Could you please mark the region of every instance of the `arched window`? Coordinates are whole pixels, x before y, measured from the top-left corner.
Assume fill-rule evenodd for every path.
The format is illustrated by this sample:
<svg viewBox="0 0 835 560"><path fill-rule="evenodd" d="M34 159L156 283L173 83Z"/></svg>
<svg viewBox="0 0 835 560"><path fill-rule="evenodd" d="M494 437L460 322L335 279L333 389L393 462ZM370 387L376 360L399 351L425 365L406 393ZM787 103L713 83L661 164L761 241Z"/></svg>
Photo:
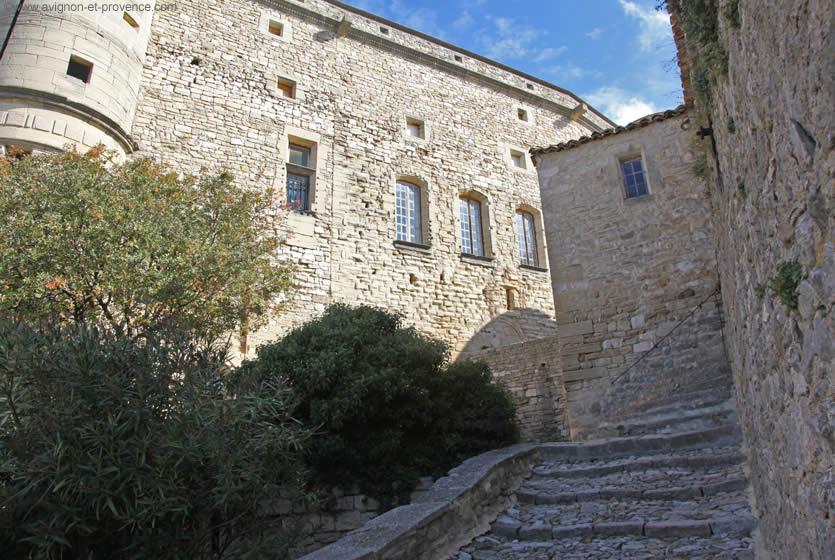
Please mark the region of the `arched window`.
<svg viewBox="0 0 835 560"><path fill-rule="evenodd" d="M481 202L474 198L463 195L460 198L460 212L462 247L462 253L481 257L485 256L485 250L484 237L482 229L482 211Z"/></svg>
<svg viewBox="0 0 835 560"><path fill-rule="evenodd" d="M529 212L522 210L517 210L515 217L520 257L522 265L538 267L538 255L536 230L534 216Z"/></svg>
<svg viewBox="0 0 835 560"><path fill-rule="evenodd" d="M420 187L411 183L402 181L398 181L396 185L396 240L401 241L418 244L423 244L423 236L421 214L421 198Z"/></svg>

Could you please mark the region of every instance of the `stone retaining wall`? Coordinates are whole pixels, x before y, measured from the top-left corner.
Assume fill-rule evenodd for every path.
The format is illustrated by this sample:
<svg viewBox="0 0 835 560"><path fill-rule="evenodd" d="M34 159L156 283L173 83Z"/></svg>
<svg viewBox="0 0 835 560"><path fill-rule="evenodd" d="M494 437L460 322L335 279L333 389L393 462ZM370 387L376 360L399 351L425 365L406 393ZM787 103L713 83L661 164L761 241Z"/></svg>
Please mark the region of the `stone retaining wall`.
<svg viewBox="0 0 835 560"><path fill-rule="evenodd" d="M567 438L568 431L564 416L565 401L560 372L560 352L558 337L550 337L486 351L476 356L489 364L497 380L505 384L513 395L517 409L522 441L559 441Z"/></svg>
<svg viewBox="0 0 835 560"><path fill-rule="evenodd" d="M522 444L508 448L489 452L469 459L440 479L425 493L416 498L411 504L399 507L375 518L360 529L350 533L335 543L303 557L303 560L376 560L389 559L434 560L447 557L488 529L490 524L503 509L539 459L537 446L529 444Z"/></svg>

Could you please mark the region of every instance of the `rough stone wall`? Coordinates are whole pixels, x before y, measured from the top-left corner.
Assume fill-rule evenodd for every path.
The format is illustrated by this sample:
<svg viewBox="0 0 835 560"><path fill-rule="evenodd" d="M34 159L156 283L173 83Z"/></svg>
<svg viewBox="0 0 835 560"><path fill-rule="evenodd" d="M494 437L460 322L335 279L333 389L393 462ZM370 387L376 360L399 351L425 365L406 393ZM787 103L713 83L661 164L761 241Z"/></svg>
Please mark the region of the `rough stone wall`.
<svg viewBox="0 0 835 560"><path fill-rule="evenodd" d="M690 122L685 114L554 152L537 155L561 350L562 379L567 397L566 414L573 438L592 433L599 422L628 415L632 408L677 393L715 389L720 396L729 396L730 376L722 340L716 264L708 202L703 182L693 175L692 130L684 130ZM625 196L620 159L641 156L650 195L629 199ZM622 374L659 342L659 346L621 378Z"/></svg>
<svg viewBox="0 0 835 560"><path fill-rule="evenodd" d="M835 112L835 39L832 0L743 0L739 2L741 28L734 28L720 13L721 37L729 56L728 74L713 91L713 132L721 175L714 165L712 187L724 305L728 322L726 332L736 388L739 413L750 456L751 479L764 547L762 557L823 559L832 557L833 544L833 463L835 440L832 387L835 279L833 184L835 177ZM802 269L796 310L784 304L769 285L784 263L797 262Z"/></svg>
<svg viewBox="0 0 835 560"><path fill-rule="evenodd" d="M522 441L561 441L567 438L568 433L564 415L565 401L560 373L560 349L557 337L548 337L482 352L478 357L490 365L496 379L505 384L515 399Z"/></svg>
<svg viewBox="0 0 835 560"><path fill-rule="evenodd" d="M539 214L539 191L535 169L514 169L509 156L510 146L521 150L576 137L606 123L591 111L576 122L566 115L578 102L561 91L525 81L518 75L475 59L454 60L458 52L390 26L384 34L380 22L350 13L352 24L345 37L336 35L337 24L344 14L338 3L181 0L178 12L156 12L133 134L144 151L186 172L205 167L231 169L245 184L284 192L288 136L316 143L316 181L311 215L293 213L287 222L291 232L285 254L298 265L296 294L279 320L249 338L249 349L320 312L328 302L370 303L401 311L419 330L442 337L458 352L490 321L508 310L507 288L515 289L515 306L532 309L553 318L553 302L543 249L542 271L520 267L513 213L522 205ZM402 177L414 178L426 194L425 249L395 245L395 181ZM461 257L458 195L474 190L485 200L490 261ZM427 139L418 141L405 136L405 118L424 119ZM274 87L279 76L297 81L297 99L285 99ZM533 339L552 332L536 322L518 331ZM269 17L285 24L283 38L265 31ZM520 106L530 113L528 123L517 118Z"/></svg>

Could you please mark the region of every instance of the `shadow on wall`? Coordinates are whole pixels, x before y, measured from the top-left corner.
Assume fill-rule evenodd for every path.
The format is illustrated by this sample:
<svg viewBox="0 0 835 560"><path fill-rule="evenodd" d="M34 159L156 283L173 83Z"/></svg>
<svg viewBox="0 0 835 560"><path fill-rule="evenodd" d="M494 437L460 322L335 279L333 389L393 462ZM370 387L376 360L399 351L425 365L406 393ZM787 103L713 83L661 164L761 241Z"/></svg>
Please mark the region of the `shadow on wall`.
<svg viewBox="0 0 835 560"><path fill-rule="evenodd" d="M539 310L533 309L515 309L497 316L482 327L466 344L459 355L459 359L465 358L476 357L480 354L501 348L543 338L557 336L557 327L553 317Z"/></svg>
<svg viewBox="0 0 835 560"><path fill-rule="evenodd" d="M560 373L560 355L556 322L548 315L536 309L516 309L495 317L474 335L461 352L459 359L476 358L488 363L497 379L508 387L515 400L522 439L526 441L557 441L566 439L568 431L564 421L564 399Z"/></svg>

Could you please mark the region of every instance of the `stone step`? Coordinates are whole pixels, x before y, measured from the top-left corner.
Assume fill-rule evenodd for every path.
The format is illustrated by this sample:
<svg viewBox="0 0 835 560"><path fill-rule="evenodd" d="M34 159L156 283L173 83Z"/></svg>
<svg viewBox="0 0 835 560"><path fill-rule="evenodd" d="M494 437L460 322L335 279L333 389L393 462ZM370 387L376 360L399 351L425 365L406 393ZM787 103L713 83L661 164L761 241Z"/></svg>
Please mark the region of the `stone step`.
<svg viewBox="0 0 835 560"><path fill-rule="evenodd" d="M457 560L543 560L547 559L572 560L654 559L665 558L711 560L754 560L751 538L720 534L705 538L689 536L673 538L661 538L646 536L604 536L593 536L555 539L551 538L538 541L506 540L487 535L478 538L452 559Z"/></svg>
<svg viewBox="0 0 835 560"><path fill-rule="evenodd" d="M683 476L675 480L679 483L663 487L654 487L650 483L639 484L613 480L606 480L611 484L598 486L588 485L575 488L568 486L557 486L549 487L547 482L538 487L527 484L516 493L519 503L540 505L549 504L560 504L629 498L635 500L684 500L714 495L726 492L738 492L747 488L747 480L739 472L736 476L718 476L714 479L698 484L688 484L688 476Z"/></svg>
<svg viewBox="0 0 835 560"><path fill-rule="evenodd" d="M657 454L645 456L630 456L611 459L600 459L578 462L562 462L539 465L533 469L532 479L557 477L562 478L585 478L605 476L609 474L644 470L656 468L675 468L679 467L702 468L717 466L742 464L745 458L735 445L713 449L704 449L688 450L673 454Z"/></svg>
<svg viewBox="0 0 835 560"><path fill-rule="evenodd" d="M736 423L736 411L735 404L732 400L709 406L656 413L644 413L619 422L602 423L594 432L599 435L622 436L656 433L664 433L664 431L690 431L718 426L723 424Z"/></svg>
<svg viewBox="0 0 835 560"><path fill-rule="evenodd" d="M717 378L713 380L708 380L705 388L696 390L691 389L684 393L675 394L633 407L636 413L658 414L716 405L727 401L732 398L727 379Z"/></svg>
<svg viewBox="0 0 835 560"><path fill-rule="evenodd" d="M707 538L719 534L737 537L748 537L755 526L755 521L750 515L740 516L730 516L696 520L646 521L641 520L615 521L606 521L559 526L542 523L526 525L504 524L494 528L493 533L509 538L525 541L540 541L552 539L602 537L626 536L659 538L698 537Z"/></svg>
<svg viewBox="0 0 835 560"><path fill-rule="evenodd" d="M573 443L545 443L540 448L540 453L544 460L571 460L655 454L680 450L725 446L739 443L741 439L738 424L728 424L711 428L671 434L657 434L626 437L614 437L591 440L581 444Z"/></svg>
<svg viewBox="0 0 835 560"><path fill-rule="evenodd" d="M741 491L703 498L684 500L655 500L651 502L626 499L604 502L554 506L553 504L529 506L523 504L510 508L494 522L490 533L508 539L533 540L577 537L626 535L662 537L695 536L709 537L714 534L749 535L755 524L748 508L747 495Z"/></svg>

